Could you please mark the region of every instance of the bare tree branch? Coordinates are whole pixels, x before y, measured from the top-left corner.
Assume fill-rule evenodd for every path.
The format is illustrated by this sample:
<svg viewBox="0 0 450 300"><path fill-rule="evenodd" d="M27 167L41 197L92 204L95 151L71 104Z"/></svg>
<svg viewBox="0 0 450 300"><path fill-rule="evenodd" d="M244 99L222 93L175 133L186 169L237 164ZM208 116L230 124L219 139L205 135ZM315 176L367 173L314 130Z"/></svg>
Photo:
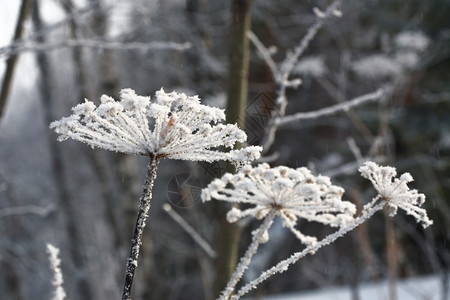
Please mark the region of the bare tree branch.
<svg viewBox="0 0 450 300"><path fill-rule="evenodd" d="M147 51L150 50L167 50L184 51L190 48L191 44L188 42L182 43L157 41L145 43L135 42L128 42L104 41L98 40L78 39L76 40L70 40L52 43L37 43L29 42L21 45L13 46L7 46L0 49L0 56L12 56L24 52L49 51L63 48L86 47L99 49L118 50L124 51L131 50Z"/></svg>
<svg viewBox="0 0 450 300"><path fill-rule="evenodd" d="M180 225L182 229L188 233L192 238L210 258L214 258L216 257L216 253L208 243L196 232L194 228L187 223L169 204L165 204L163 208L164 208L164 210L176 223Z"/></svg>
<svg viewBox="0 0 450 300"><path fill-rule="evenodd" d="M360 96L351 100L318 110L310 112L301 112L288 116L283 117L278 119L276 125L280 126L302 120L311 119L315 119L324 116L330 115L336 113L340 111L345 111L353 107L361 105L365 103L379 100L383 96L384 92L382 89L379 89L374 92Z"/></svg>

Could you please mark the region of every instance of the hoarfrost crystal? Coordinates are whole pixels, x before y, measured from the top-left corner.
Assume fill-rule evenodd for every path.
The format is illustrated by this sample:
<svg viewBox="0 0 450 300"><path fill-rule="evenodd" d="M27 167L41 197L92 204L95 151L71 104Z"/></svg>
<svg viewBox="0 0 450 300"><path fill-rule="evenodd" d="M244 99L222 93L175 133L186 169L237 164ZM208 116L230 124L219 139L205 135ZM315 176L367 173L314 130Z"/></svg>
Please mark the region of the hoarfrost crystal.
<svg viewBox="0 0 450 300"><path fill-rule="evenodd" d="M408 31L400 33L395 37L395 44L398 48L407 49L419 52L426 50L426 49L430 43L430 41L428 37L421 32L417 31Z"/></svg>
<svg viewBox="0 0 450 300"><path fill-rule="evenodd" d="M396 169L388 166L384 167L380 166L373 162L367 162L359 168L361 175L371 181L378 193L380 198L384 200L389 209L389 215L393 216L397 213L398 207L402 208L408 214L413 216L417 222L420 222L424 228L427 227L433 223L428 217L426 212L427 211L419 207L425 202L425 195L420 193L414 189L410 189L406 184L414 180L409 173L404 173L398 178L394 178L396 175Z"/></svg>
<svg viewBox="0 0 450 300"><path fill-rule="evenodd" d="M235 125L218 123L226 118L223 110L200 104L200 100L197 96L189 97L182 93L165 93L162 89L156 93L156 101L151 102L149 97L140 96L130 89L123 89L120 94L122 101L118 102L106 95L101 96L101 104L97 107L88 100L74 107L72 115L51 123L50 128L54 129L59 135L58 140L62 141L69 138L86 143L91 146L129 154L154 155L163 158L203 161L227 160L237 162L242 164L258 158L262 148L253 146L227 152L220 151L213 148L222 147L232 148L236 142L244 143L247 135Z"/></svg>
<svg viewBox="0 0 450 300"><path fill-rule="evenodd" d="M402 71L401 65L396 61L385 55L379 54L375 54L370 56L363 58L357 61L352 64L353 71L359 76L367 78L376 79L400 75Z"/></svg>
<svg viewBox="0 0 450 300"><path fill-rule="evenodd" d="M213 180L202 192L203 201L214 199L231 202L254 205L254 207L242 209L232 208L227 215L228 222L235 222L243 217L250 216L261 219L267 216L273 210L283 221L284 226L288 227L294 235L307 245L316 243L315 237L306 236L294 228L299 217L311 221L315 221L335 227L344 226L353 220L355 208L352 203L340 200L344 190L340 187L331 184L330 179L324 176L313 176L307 168L294 169L282 166L272 168L267 164L261 164L255 167L245 166L235 175L228 173L221 178Z"/></svg>
<svg viewBox="0 0 450 300"><path fill-rule="evenodd" d="M293 70L293 73L308 76L316 77L320 77L324 76L327 71L323 58L315 56L309 56L311 57L306 57L299 61Z"/></svg>

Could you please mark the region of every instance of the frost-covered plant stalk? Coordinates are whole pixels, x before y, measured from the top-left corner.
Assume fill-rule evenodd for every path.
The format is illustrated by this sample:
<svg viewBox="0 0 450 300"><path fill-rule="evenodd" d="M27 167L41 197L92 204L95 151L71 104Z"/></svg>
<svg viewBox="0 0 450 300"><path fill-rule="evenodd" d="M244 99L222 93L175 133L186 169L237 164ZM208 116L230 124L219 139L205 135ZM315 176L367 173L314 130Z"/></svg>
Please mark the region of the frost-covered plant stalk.
<svg viewBox="0 0 450 300"><path fill-rule="evenodd" d="M149 212L153 186L159 161L164 158L183 160L205 161L210 162L220 160L227 160L241 165L260 157L261 147L247 147L227 152L215 149L219 147L232 148L237 142L242 143L246 141L246 134L235 125L218 123L226 118L223 110L200 104L200 100L197 96L191 97L181 93L165 93L162 89L156 93L156 100L151 102L150 97L138 96L132 89L123 89L120 94L121 100L118 102L106 95L101 96L101 103L97 108L92 102L87 101L72 108L73 114L58 121L51 123L50 128L54 129L59 135L58 140L62 141L69 138L86 143L90 146L123 153L149 156L150 160L142 194L140 198L139 210L129 257L127 261L126 275L122 299L131 299L131 291L135 270L137 266L143 231Z"/></svg>
<svg viewBox="0 0 450 300"><path fill-rule="evenodd" d="M312 254L322 247L328 245L355 228L364 222L383 207L387 206L391 216L395 216L398 207L402 208L425 227L433 224L428 218L425 210L420 208L426 197L406 185L413 180L409 173L405 173L397 179L395 168L380 166L372 162L367 162L359 168L362 176L371 180L378 194L370 203L366 204L360 216L353 218L355 211L354 205L341 199L343 192L342 188L332 185L328 177L320 176L314 177L307 168L292 169L285 167L270 168L265 163L254 168L246 167L235 175L225 174L221 179L217 179L201 192L203 201L214 199L255 205L243 210L234 208L226 215L229 221L234 222L244 217L250 216L260 219L264 219L263 224L253 232L253 239L251 244L241 260L227 286L218 299L222 300L229 299L236 300L273 275L287 270L289 266L308 254ZM233 295L236 286L249 264L252 256L256 253L259 244L268 240L268 230L275 216L279 216L283 220L283 225L291 230L306 246L302 251L295 253L288 258L262 273L259 277L244 285L238 292ZM294 228L298 218L308 221L316 221L340 228L320 241L312 237L307 237Z"/></svg>
<svg viewBox="0 0 450 300"><path fill-rule="evenodd" d="M235 222L240 219L249 216L259 219L263 219L262 225L253 232L253 239L248 249L240 261L232 277L218 299L222 300L229 299L240 279L250 263L252 257L256 252L260 244L269 240L268 231L275 217L281 218L283 225L287 228L305 245L315 245L317 238L305 235L295 228L298 219L323 223L334 227L346 225L353 220L352 216L355 212L355 207L352 203L340 200L344 189L331 184L330 179L324 176L313 176L309 170L305 168L292 169L282 166L272 168L267 164L261 164L255 167L246 166L234 175L228 173L210 183L202 192L202 199L206 201L214 199L235 203L250 204L251 207L241 210L233 207L227 215L228 222Z"/></svg>
<svg viewBox="0 0 450 300"><path fill-rule="evenodd" d="M60 250L54 246L50 244L47 244L47 252L49 256L49 258L51 269L53 273L53 279L52 283L54 287L54 293L52 299L53 300L62 300L66 298L66 294L63 285L64 280L63 279L63 275L61 271L61 266L60 268L61 261L59 258L59 252Z"/></svg>

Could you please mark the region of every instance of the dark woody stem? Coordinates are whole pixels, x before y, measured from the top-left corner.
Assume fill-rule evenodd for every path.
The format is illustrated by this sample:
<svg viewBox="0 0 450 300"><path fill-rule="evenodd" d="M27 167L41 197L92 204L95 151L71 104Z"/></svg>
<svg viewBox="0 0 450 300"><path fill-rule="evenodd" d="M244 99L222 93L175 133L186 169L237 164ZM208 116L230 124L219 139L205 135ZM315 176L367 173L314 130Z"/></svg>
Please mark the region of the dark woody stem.
<svg viewBox="0 0 450 300"><path fill-rule="evenodd" d="M131 300L131 293L134 276L136 267L137 267L139 254L142 243L142 237L150 207L150 201L152 197L152 191L160 158L150 155L150 160L144 185L142 194L140 199L138 215L136 223L129 257L128 256L127 262L125 282L123 292L122 300Z"/></svg>

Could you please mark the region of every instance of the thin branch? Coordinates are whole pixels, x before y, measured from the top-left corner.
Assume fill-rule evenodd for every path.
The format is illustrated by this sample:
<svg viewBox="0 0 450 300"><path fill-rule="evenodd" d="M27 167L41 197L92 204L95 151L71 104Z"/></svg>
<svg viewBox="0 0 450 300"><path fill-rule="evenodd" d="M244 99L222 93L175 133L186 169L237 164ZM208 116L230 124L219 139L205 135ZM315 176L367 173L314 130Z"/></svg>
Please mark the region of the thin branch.
<svg viewBox="0 0 450 300"><path fill-rule="evenodd" d="M50 213L56 209L53 205L49 205L45 207L33 205L23 205L25 206L8 207L1 209L0 210L0 218L2 218L10 216L26 214L33 214L45 217L46 216Z"/></svg>
<svg viewBox="0 0 450 300"><path fill-rule="evenodd" d="M257 251L260 244L264 242L264 236L267 232L271 226L276 215L276 210L272 209L265 218L263 222L253 235L252 242L249 246L243 257L242 257L226 287L222 292L218 300L226 300L230 297L239 281L248 267L250 263L252 258Z"/></svg>
<svg viewBox="0 0 450 300"><path fill-rule="evenodd" d="M381 89L379 89L374 92L360 96L351 100L318 110L310 112L302 112L287 116L279 119L277 125L281 126L298 121L303 120L310 119L314 119L336 113L340 111L345 111L353 107L361 105L365 103L375 101L381 99L385 92Z"/></svg>
<svg viewBox="0 0 450 300"><path fill-rule="evenodd" d="M279 83L280 78L279 70L275 62L272 58L272 56L269 50L262 43L259 39L253 32L250 31L246 33L248 37L254 45L258 51L265 63L267 64L271 71L276 82Z"/></svg>
<svg viewBox="0 0 450 300"><path fill-rule="evenodd" d="M78 39L76 40L70 40L52 43L38 43L30 42L15 46L7 46L0 49L0 56L8 56L15 55L19 53L32 51L33 52L38 52L55 50L63 48L86 47L98 49L102 50L106 49L111 50L119 50L123 51L134 50L144 51L153 50L167 50L184 51L190 48L191 44L188 42L182 43L157 41L145 43L137 42L126 42L104 41L98 40Z"/></svg>
<svg viewBox="0 0 450 300"><path fill-rule="evenodd" d="M59 28L66 25L66 23L71 22L73 19L81 17L82 15L92 11L98 5L98 1L95 1L85 7L78 10L72 12L68 15L66 15L66 18L51 25L41 28L33 33L29 35L25 41L23 39L19 40L15 40L12 44L8 45L9 46L0 47L0 55L6 55L2 53L19 48L23 45L27 43L26 40L34 40L39 38L50 32ZM113 8L111 6L109 9ZM12 55L12 53L9 54Z"/></svg>
<svg viewBox="0 0 450 300"><path fill-rule="evenodd" d="M294 49L293 53L286 58L283 62L281 66L282 77L284 81L287 81L294 67L301 55L302 55L324 24L324 20L334 15L342 1L343 0L334 0L326 9L321 15L316 17L316 23L310 27L307 33L296 48Z"/></svg>
<svg viewBox="0 0 450 300"><path fill-rule="evenodd" d="M285 112L287 104L286 91L287 87L297 87L301 82L299 79L291 81L288 80L295 65L310 43L317 34L319 30L323 27L325 19L335 15L339 5L341 4L342 0L334 0L327 8L324 12L316 13L317 16L316 21L308 30L306 34L300 42L298 46L294 48L291 54L287 55L286 59L276 68L269 66L272 71L279 70L273 74L277 84L279 85L275 102L278 107L273 111L262 140L263 151L263 155L269 150L275 139L275 134L278 128L279 119L285 116ZM255 45L263 55L263 58L268 55L263 53L268 50L255 44ZM266 63L271 60L265 59ZM314 12L318 12L317 8Z"/></svg>
<svg viewBox="0 0 450 300"><path fill-rule="evenodd" d="M182 229L186 231L190 236L201 248L210 258L215 258L216 256L216 251L212 249L210 245L196 232L194 228L187 223L175 210L174 211L170 205L171 204L165 204L163 207L166 213L176 222L180 225Z"/></svg>

